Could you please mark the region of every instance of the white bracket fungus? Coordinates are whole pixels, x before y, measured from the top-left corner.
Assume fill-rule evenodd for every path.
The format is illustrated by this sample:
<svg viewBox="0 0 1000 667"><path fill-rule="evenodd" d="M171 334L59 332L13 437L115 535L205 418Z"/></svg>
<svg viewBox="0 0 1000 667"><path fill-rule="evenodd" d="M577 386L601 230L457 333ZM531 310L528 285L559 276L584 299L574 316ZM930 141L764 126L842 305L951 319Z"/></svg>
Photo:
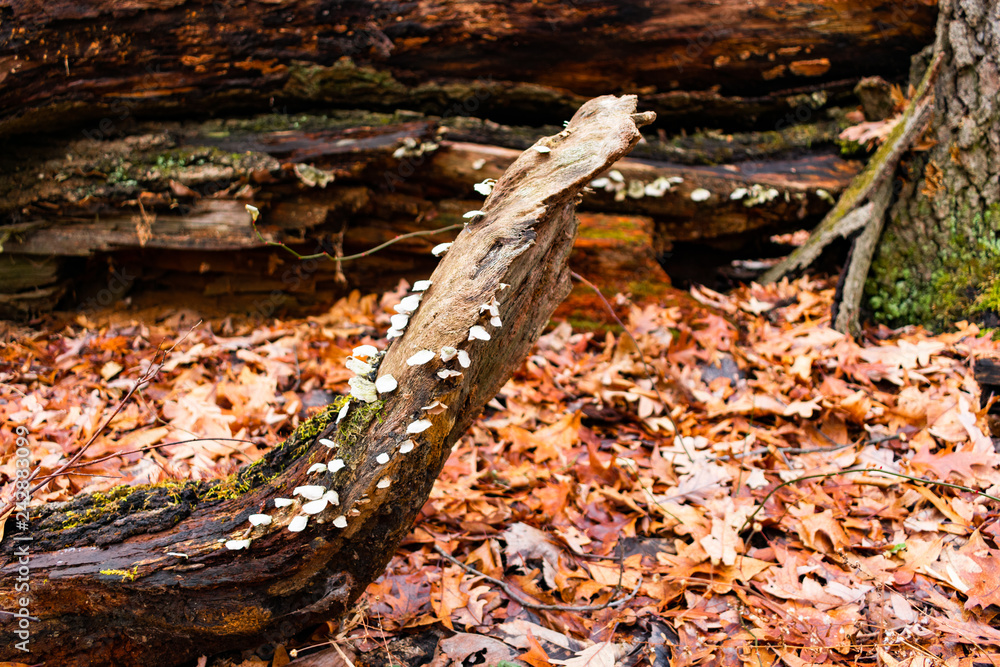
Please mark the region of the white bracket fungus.
<svg viewBox="0 0 1000 667"><path fill-rule="evenodd" d="M385 374L385 375L378 377L375 382L375 386L378 392L382 394L394 391L397 387L398 383L394 377L390 374Z"/></svg>
<svg viewBox="0 0 1000 667"><path fill-rule="evenodd" d="M357 375L365 376L369 374L372 370L372 366L365 362L352 356L346 359L345 364L346 368Z"/></svg>
<svg viewBox="0 0 1000 667"><path fill-rule="evenodd" d="M432 426L432 422L426 419L422 419L413 422L408 425L406 430L407 434L418 434L424 432Z"/></svg>
<svg viewBox="0 0 1000 667"><path fill-rule="evenodd" d="M293 495L299 495L308 500L312 501L317 500L322 497L327 490L325 487L318 485L307 485L303 486L297 487L293 490Z"/></svg>
<svg viewBox="0 0 1000 667"><path fill-rule="evenodd" d="M410 318L408 314L399 313L394 315L390 316L390 323L392 328L401 330L405 329L408 324Z"/></svg>
<svg viewBox="0 0 1000 667"><path fill-rule="evenodd" d="M375 385L372 381L360 376L356 376L348 379L348 384L351 388L350 395L354 398L361 400L367 403L374 403L377 399L377 394Z"/></svg>
<svg viewBox="0 0 1000 667"><path fill-rule="evenodd" d="M417 352L409 357L406 362L408 366L424 365L433 359L435 355L433 351L425 349Z"/></svg>
<svg viewBox="0 0 1000 667"><path fill-rule="evenodd" d="M377 354L378 350L375 346L366 344L357 347L353 349L353 355L357 357L371 357Z"/></svg>
<svg viewBox="0 0 1000 667"><path fill-rule="evenodd" d="M444 404L437 400L429 405L422 407L421 409L431 415L436 415L447 410L448 406Z"/></svg>
<svg viewBox="0 0 1000 667"><path fill-rule="evenodd" d="M491 178L487 178L473 186L475 191L480 194L486 196L490 195L497 181Z"/></svg>
<svg viewBox="0 0 1000 667"><path fill-rule="evenodd" d="M491 339L490 335L481 325L475 325L470 328L468 340L470 341L475 340L480 340L487 341Z"/></svg>
<svg viewBox="0 0 1000 667"><path fill-rule="evenodd" d="M403 298L399 303L394 306L394 310L398 313L403 314L411 314L416 311L422 298L422 294L410 294Z"/></svg>
<svg viewBox="0 0 1000 667"><path fill-rule="evenodd" d="M314 515L319 513L325 509L328 503L327 499L323 497L316 500L306 503L302 507L302 511L308 515Z"/></svg>

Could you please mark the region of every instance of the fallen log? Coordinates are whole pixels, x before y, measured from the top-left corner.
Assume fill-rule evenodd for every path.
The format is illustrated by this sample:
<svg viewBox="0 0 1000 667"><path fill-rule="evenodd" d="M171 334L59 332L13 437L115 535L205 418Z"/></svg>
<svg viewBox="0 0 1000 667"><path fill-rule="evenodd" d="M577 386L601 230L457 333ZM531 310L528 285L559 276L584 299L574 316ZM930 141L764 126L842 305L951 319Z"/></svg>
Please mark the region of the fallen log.
<svg viewBox="0 0 1000 667"><path fill-rule="evenodd" d="M0 158L0 214L9 220L0 230L3 247L0 294L7 294L6 314L47 310L65 294L62 307L74 310L125 296L105 289L110 282L223 299L235 311L307 305L347 289L390 290L403 278L428 272L434 263L427 251L450 235L406 239L374 256L343 264L321 263L305 271L285 253L269 248L249 224L244 208L250 202L265 212L260 228L267 241L286 244L309 254L324 249L353 255L407 233L438 229L463 222L462 214L481 205L474 183L499 176L543 131L533 128L512 128L473 119L445 119L355 111L326 117L271 115L247 120L145 124L115 139L55 138L12 148ZM720 136L709 133L665 139L648 137L631 158L600 177L581 203L582 210L653 221L649 234L654 257L671 251L675 242L734 242L759 233L818 221L859 167L830 151L838 128L835 118L784 131ZM280 305L260 300L275 291L282 293Z"/></svg>
<svg viewBox="0 0 1000 667"><path fill-rule="evenodd" d="M9 535L2 545L0 576L12 582L23 565L30 570L30 591L0 590L0 608L30 607L30 641L18 636L18 618L0 618L0 660L25 661L17 643L25 641L32 661L63 665L170 665L202 654L276 640L343 613L380 573L421 508L454 443L515 370L569 289L568 259L576 232L575 207L582 189L634 146L653 114L636 114L636 98L605 96L584 104L564 132L542 139L515 160L431 275L431 281L403 336L392 343L377 370L377 388L352 383L359 398L330 408L304 424L282 445L225 480L116 489L38 508L27 521L28 529ZM314 489L321 488L323 504L304 509L303 497L313 502Z"/></svg>
<svg viewBox="0 0 1000 667"><path fill-rule="evenodd" d="M150 0L46 3L35 0L0 0L0 16L6 29L0 40L0 138L81 125L92 136L111 136L138 118L257 112L281 108L354 107L363 99L371 110L412 109L429 113L472 115L531 124L560 122L588 96L614 92L642 92L645 104L671 127L749 127L761 121L771 125L796 112L802 97L846 98L861 75L905 76L911 55L932 39L936 9L933 2L767 2L674 0L661 2L595 0L577 3L506 3L368 0L346 1L293 0L279 3L157 2Z"/></svg>

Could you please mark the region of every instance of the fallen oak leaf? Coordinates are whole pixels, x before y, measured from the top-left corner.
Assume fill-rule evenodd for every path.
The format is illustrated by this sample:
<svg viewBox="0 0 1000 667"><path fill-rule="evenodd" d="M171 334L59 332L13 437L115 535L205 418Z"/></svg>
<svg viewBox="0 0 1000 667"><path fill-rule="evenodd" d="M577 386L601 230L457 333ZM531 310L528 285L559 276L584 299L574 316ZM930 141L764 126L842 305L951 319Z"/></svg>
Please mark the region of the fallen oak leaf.
<svg viewBox="0 0 1000 667"><path fill-rule="evenodd" d="M952 473L957 473L958 477L964 480L977 478L972 466L993 466L999 457L994 452L958 451L931 453L929 447L922 447L910 460L910 464L917 470L931 470L942 480L947 480Z"/></svg>
<svg viewBox="0 0 1000 667"><path fill-rule="evenodd" d="M566 667L614 667L617 659L624 654L624 645L615 644L608 642L600 642L585 649L572 658L565 660L550 660L554 664L562 665Z"/></svg>
<svg viewBox="0 0 1000 667"><path fill-rule="evenodd" d="M544 532L521 522L514 524L502 533L501 537L506 543L504 553L507 558L508 567L526 565L529 559L537 558L542 560L543 566L543 576L547 585L551 588L556 588L556 572L559 568L560 554L559 548L551 542Z"/></svg>
<svg viewBox="0 0 1000 667"><path fill-rule="evenodd" d="M430 599L432 607L437 617L448 629L453 630L452 613L456 610L466 607L469 600L468 593L461 590L461 583L464 576L463 570L454 565L443 570L438 590L431 593Z"/></svg>
<svg viewBox="0 0 1000 667"><path fill-rule="evenodd" d="M459 633L451 637L444 639L440 642L440 649L451 660L452 664L461 665L472 656L481 657L483 665L496 665L503 661L510 662L515 656L514 650L499 640L488 636L463 633Z"/></svg>
<svg viewBox="0 0 1000 667"><path fill-rule="evenodd" d="M528 651L518 656L518 659L529 664L532 667L551 667L551 663L549 657L530 630L527 633L527 641L530 647Z"/></svg>
<svg viewBox="0 0 1000 667"><path fill-rule="evenodd" d="M977 606L987 609L991 605L1000 606L1000 550L990 548L983 539L979 530L976 530L964 546L959 551L979 566L979 573L964 569L959 572L959 576L969 586L965 592L968 597L964 607L969 610Z"/></svg>
<svg viewBox="0 0 1000 667"><path fill-rule="evenodd" d="M787 406L783 412L783 416L792 416L797 415L805 419L811 418L814 411L821 410L818 398L810 401L794 401Z"/></svg>

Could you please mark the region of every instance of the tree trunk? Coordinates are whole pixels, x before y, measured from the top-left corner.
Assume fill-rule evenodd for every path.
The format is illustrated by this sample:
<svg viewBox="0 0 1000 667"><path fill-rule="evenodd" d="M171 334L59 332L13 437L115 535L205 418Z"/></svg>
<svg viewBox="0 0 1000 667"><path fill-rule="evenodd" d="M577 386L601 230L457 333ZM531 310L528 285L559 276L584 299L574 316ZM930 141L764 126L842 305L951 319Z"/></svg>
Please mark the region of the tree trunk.
<svg viewBox="0 0 1000 667"><path fill-rule="evenodd" d="M943 58L934 91L934 113L930 135L935 143L931 150L913 155L906 165L897 202L892 208L864 291L876 320L893 325L920 323L939 328L959 320L975 318L994 328L1000 323L1000 150L1000 5L990 0L952 0L941 3L936 50Z"/></svg>
<svg viewBox="0 0 1000 667"><path fill-rule="evenodd" d="M518 157L481 207L486 213L471 220L431 276L432 283L404 335L391 345L376 373L396 378L399 387L371 403L354 401L341 424L335 406L304 424L281 446L220 484L190 483L124 488L44 506L28 521L29 531L8 535L3 546L2 581L14 582L27 562L29 593L6 586L0 594L0 607L9 610L27 606L37 620L29 621L31 661L62 665L167 665L212 652L277 640L345 611L383 569L430 492L453 444L514 371L569 290L568 258L576 231L574 211L582 187L628 152L641 136L636 127L652 121L652 114L636 114L636 97L603 97L584 104L564 132L544 139ZM305 517L293 488L319 484L339 494L336 505L310 517L302 533L287 530L294 517ZM0 660L25 661L18 649L17 620L4 616L0 633ZM438 352L449 346L468 352L470 363L438 360ZM306 472L316 463L337 460L345 464L328 472ZM410 365L408 360L419 350L433 351L431 363ZM500 327L479 306L498 300ZM270 513L271 524L250 526L249 515ZM489 340L473 339L469 331L481 325L490 333ZM275 510L276 497L296 499L292 506ZM462 374L442 379L437 373L445 366ZM247 537L251 540L248 550L231 550Z"/></svg>
<svg viewBox="0 0 1000 667"><path fill-rule="evenodd" d="M91 136L108 136L135 118L257 112L288 106L356 107L360 98L370 110L406 108L439 115L470 114L533 125L562 122L586 97L613 92L643 92L644 104L672 126L748 127L761 120L771 125L796 110L802 96L846 96L861 75L904 75L910 54L931 39L934 2L885 3L880 0L786 2L600 0L560 3L419 0L402 4L393 0L291 0L284 2L135 1L124 5L114 0L47 2L36 0L0 0L0 111L0 137L85 124ZM495 83L488 99L475 98L475 82L487 79Z"/></svg>

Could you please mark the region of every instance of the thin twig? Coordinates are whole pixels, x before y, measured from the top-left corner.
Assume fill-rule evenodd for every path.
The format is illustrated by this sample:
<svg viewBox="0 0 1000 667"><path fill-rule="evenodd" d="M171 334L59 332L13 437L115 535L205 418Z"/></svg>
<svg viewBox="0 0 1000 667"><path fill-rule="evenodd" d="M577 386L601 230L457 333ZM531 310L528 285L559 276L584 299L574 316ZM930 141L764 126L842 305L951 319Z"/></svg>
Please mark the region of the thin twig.
<svg viewBox="0 0 1000 667"><path fill-rule="evenodd" d="M246 443L256 445L260 444L252 440L240 438L204 437L200 437L145 446L137 449L121 451L108 454L73 465L71 469L81 468L115 458L126 456L130 454L142 453L169 446L204 441L220 442L227 441ZM56 473L52 473L42 478L44 480L51 479ZM67 469L66 474L82 474L80 473L70 473ZM235 451L239 451L236 447L230 447Z"/></svg>
<svg viewBox="0 0 1000 667"><path fill-rule="evenodd" d="M252 216L252 226L255 233L262 243L267 247L278 247L287 251L300 260L320 259L324 257L337 263L362 258L372 254L403 240L421 236L434 235L452 230L464 228L464 224L457 224L433 230L422 230L399 235L379 245L354 255L342 256L335 256L326 251L310 255L302 255L282 242L268 241L261 234L257 227L256 216Z"/></svg>
<svg viewBox="0 0 1000 667"><path fill-rule="evenodd" d="M864 473L881 474L905 479L914 482L947 487L975 494L1000 503L1000 498L968 487L951 483L913 476L897 472L872 468L852 468L844 470L806 475L779 484L767 494L753 513L749 515L736 533L740 533L750 524L766 503L777 491L786 486L810 479L827 478L843 474Z"/></svg>
<svg viewBox="0 0 1000 667"><path fill-rule="evenodd" d="M508 597L523 607L537 610L569 612L588 612L621 606L633 599L637 594L643 582L643 575L639 573L639 580L636 586L626 597L598 605L585 605L581 606L550 604L545 604L527 600L519 594L514 592L509 585L502 581L485 574L473 567L463 563L442 549L436 542L433 547L437 553L446 559L474 575L479 576L501 588ZM621 580L615 589L613 596L621 589Z"/></svg>
<svg viewBox="0 0 1000 667"><path fill-rule="evenodd" d="M8 615L14 617L21 618L25 618L32 621L39 622L40 618L29 616L23 616L18 613L6 611L4 610L0 610L0 615ZM10 662L6 664L11 664Z"/></svg>
<svg viewBox="0 0 1000 667"><path fill-rule="evenodd" d="M905 434L900 433L892 435L878 438L874 438L857 443L848 443L842 444L838 443L834 446L830 447L798 448L780 448L780 451L786 454L824 453L836 451L854 446L864 447L873 444L905 438ZM770 447L762 447L736 454L727 454L710 457L705 461L722 461L734 459L740 459L771 451ZM818 432L826 437L820 430Z"/></svg>
<svg viewBox="0 0 1000 667"><path fill-rule="evenodd" d="M68 470L75 467L86 451L109 426L114 419L124 408L132 396L140 389L153 380L162 368L162 363L156 363L157 358L163 358L188 336L193 327L185 335L165 350L158 350L154 355L153 360L147 368L140 376L108 417L86 442L67 462L50 474L45 476L44 480L31 487L28 493L29 497L47 485L53 479L62 475ZM5 516L16 504L11 500L0 508L0 517ZM31 482L38 474L41 469L36 467L28 479Z"/></svg>
<svg viewBox="0 0 1000 667"><path fill-rule="evenodd" d="M331 641L330 643L339 655L349 667L355 667L354 663L346 654L340 647L336 641Z"/></svg>

